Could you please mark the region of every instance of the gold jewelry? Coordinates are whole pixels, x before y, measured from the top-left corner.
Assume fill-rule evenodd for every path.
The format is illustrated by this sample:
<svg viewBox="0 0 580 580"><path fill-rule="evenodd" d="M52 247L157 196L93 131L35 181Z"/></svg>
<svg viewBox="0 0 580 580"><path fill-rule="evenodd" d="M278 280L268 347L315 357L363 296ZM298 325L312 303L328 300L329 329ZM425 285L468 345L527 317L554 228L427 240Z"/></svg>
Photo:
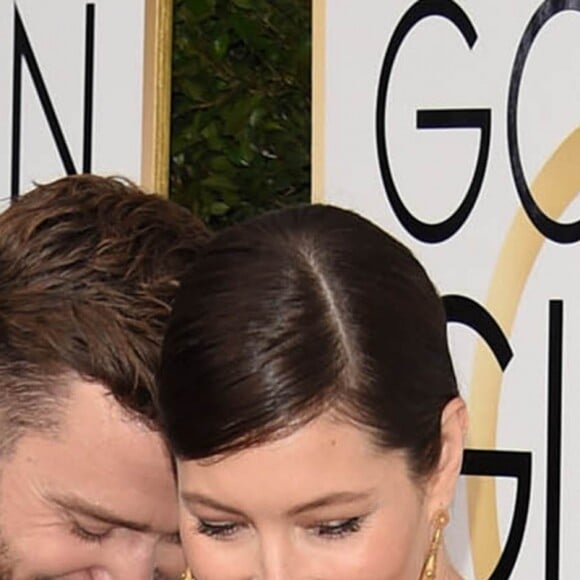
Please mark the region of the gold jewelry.
<svg viewBox="0 0 580 580"><path fill-rule="evenodd" d="M430 546L423 568L420 580L434 580L436 576L437 566L437 558L442 540L444 527L448 524L449 520L448 513L444 510L440 510L435 517L435 527Z"/></svg>
<svg viewBox="0 0 580 580"><path fill-rule="evenodd" d="M195 580L189 568L187 568L181 575L180 580Z"/></svg>

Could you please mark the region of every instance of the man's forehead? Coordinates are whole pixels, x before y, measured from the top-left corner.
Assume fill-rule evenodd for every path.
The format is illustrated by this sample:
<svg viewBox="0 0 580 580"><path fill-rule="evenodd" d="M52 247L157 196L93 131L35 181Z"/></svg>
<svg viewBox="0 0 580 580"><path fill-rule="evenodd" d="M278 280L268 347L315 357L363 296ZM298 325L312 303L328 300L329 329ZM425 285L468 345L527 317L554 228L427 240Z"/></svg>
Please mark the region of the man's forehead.
<svg viewBox="0 0 580 580"><path fill-rule="evenodd" d="M60 438L64 453L69 453L72 460L77 456L87 471L103 473L112 480L128 478L141 480L154 487L160 485L174 489L174 479L171 455L160 433L152 429L132 413L123 409L109 391L99 384L80 380L72 386L61 423Z"/></svg>
<svg viewBox="0 0 580 580"><path fill-rule="evenodd" d="M161 436L127 413L105 389L97 383L79 380L70 386L70 394L63 402L63 413L56 438L32 431L26 434L19 440L14 455L9 462L16 486L18 481L30 481L46 502L65 513L82 514L117 525L138 530L167 534L176 533L178 517L174 474L169 454Z"/></svg>
<svg viewBox="0 0 580 580"><path fill-rule="evenodd" d="M91 432L107 439L124 436L124 440L131 441L136 440L139 444L155 442L155 445L166 450L161 437L146 421L142 420L134 413L123 408L108 389L98 382L85 380L79 377L71 377L67 386L68 395L64 404L63 426L65 431Z"/></svg>

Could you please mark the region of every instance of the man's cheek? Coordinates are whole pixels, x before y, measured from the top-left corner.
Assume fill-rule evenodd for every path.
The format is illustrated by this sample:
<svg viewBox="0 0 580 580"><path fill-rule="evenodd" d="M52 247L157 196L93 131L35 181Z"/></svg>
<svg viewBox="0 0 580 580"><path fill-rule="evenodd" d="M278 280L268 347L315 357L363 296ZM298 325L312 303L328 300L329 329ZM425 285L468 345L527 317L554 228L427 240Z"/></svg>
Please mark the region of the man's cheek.
<svg viewBox="0 0 580 580"><path fill-rule="evenodd" d="M155 580L172 580L180 578L187 566L182 548L176 545L163 544L159 546L156 555L156 566L157 570Z"/></svg>
<svg viewBox="0 0 580 580"><path fill-rule="evenodd" d="M36 531L15 547L13 551L15 560L13 580L28 580L61 579L82 580L92 578L89 569L97 564L94 547L81 545L64 530L52 531L43 534Z"/></svg>

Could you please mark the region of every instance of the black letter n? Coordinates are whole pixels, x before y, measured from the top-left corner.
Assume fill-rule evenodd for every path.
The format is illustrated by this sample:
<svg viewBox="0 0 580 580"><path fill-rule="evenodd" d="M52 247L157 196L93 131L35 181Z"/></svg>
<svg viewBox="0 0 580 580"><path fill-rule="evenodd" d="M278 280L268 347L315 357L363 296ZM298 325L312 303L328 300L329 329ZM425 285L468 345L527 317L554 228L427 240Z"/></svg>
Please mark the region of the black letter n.
<svg viewBox="0 0 580 580"><path fill-rule="evenodd" d="M77 174L76 168L42 75L21 17L17 7L15 6L14 52L13 71L13 88L11 193L12 201L18 197L20 185L21 124L22 74L22 62L25 60L60 157L67 174ZM87 4L86 9L85 73L84 86L83 161L83 172L90 172L91 168L92 146L92 134L94 54L95 4Z"/></svg>

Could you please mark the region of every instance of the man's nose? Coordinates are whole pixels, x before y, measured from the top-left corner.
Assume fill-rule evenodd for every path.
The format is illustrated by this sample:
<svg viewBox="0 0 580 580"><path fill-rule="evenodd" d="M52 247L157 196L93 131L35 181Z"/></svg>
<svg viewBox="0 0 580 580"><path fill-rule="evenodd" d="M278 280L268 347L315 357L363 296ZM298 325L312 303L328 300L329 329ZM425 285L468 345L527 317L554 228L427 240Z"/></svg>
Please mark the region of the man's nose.
<svg viewBox="0 0 580 580"><path fill-rule="evenodd" d="M155 561L154 550L149 546L140 546L130 551L121 550L107 556L106 562L96 567L91 570L91 580L154 580L155 568Z"/></svg>

